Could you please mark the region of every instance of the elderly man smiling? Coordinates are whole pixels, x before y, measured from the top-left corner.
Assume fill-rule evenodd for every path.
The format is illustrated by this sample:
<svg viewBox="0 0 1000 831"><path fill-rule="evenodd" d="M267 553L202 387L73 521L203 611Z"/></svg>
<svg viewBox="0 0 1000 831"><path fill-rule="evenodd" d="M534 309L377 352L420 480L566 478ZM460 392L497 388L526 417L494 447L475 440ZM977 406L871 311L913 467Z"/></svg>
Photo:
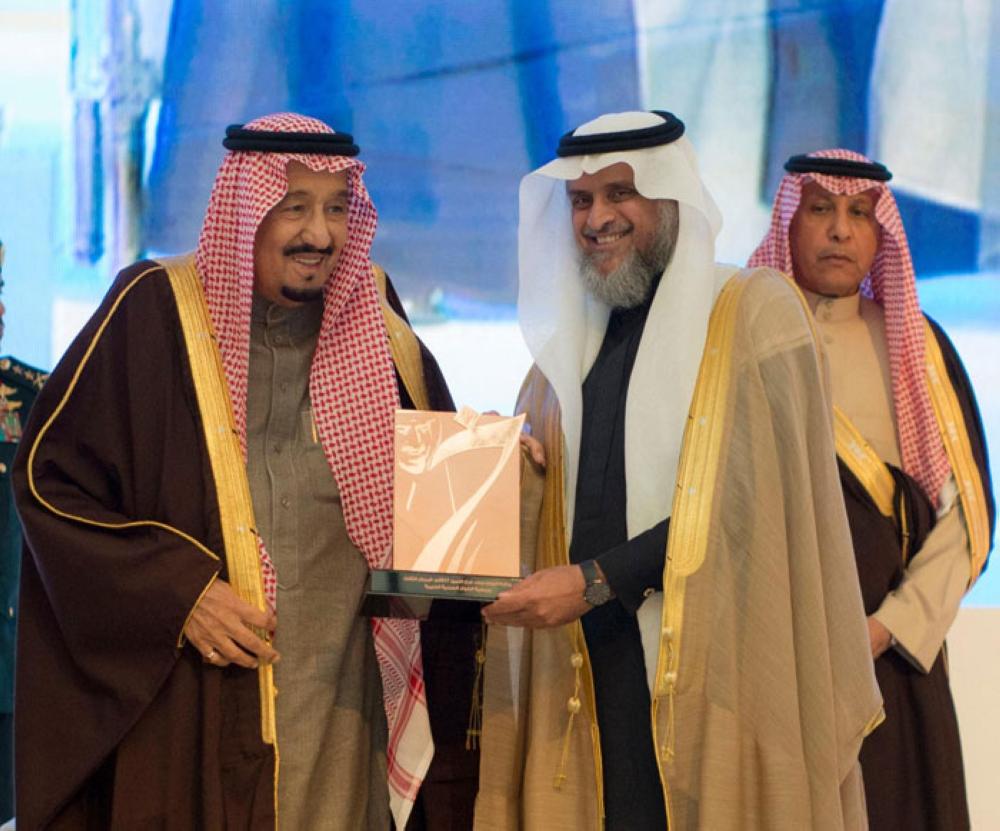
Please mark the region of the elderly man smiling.
<svg viewBox="0 0 1000 831"><path fill-rule="evenodd" d="M369 567L387 565L391 542L393 413L400 405L452 409L437 367L409 330L394 294L368 259L377 220L352 139L313 119L283 113L227 130L228 153L218 173L196 254L162 263L142 261L122 272L51 378L23 440L15 481L26 533L16 717L18 825L27 828L203 828L376 829L403 828L433 754L416 621L366 620L358 612Z"/></svg>

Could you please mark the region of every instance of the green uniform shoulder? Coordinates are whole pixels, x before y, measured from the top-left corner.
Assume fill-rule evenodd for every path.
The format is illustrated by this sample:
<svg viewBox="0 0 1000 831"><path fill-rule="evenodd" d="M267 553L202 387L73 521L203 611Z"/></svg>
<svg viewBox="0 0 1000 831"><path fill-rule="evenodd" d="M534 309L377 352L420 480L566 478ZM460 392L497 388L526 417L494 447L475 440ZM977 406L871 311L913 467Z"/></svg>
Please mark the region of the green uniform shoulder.
<svg viewBox="0 0 1000 831"><path fill-rule="evenodd" d="M20 440L25 419L35 399L48 377L47 373L10 356L0 357L0 442L9 443L16 443Z"/></svg>
<svg viewBox="0 0 1000 831"><path fill-rule="evenodd" d="M2 356L0 360L0 379L7 386L13 385L37 393L42 387L49 376L48 373L10 356Z"/></svg>

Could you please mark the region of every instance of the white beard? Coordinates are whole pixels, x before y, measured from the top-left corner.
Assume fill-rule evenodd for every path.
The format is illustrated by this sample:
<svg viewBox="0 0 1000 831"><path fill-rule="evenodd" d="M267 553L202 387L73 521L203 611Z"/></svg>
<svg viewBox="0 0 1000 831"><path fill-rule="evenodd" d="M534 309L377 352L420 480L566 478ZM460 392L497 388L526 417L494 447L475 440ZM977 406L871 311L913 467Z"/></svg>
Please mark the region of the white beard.
<svg viewBox="0 0 1000 831"><path fill-rule="evenodd" d="M586 288L592 295L612 308L633 308L642 304L648 299L653 283L665 270L672 256L677 237L679 224L679 213L676 201L668 200L659 205L660 221L655 238L646 252L633 247L620 265L606 276L600 271L593 255L581 252L579 272Z"/></svg>

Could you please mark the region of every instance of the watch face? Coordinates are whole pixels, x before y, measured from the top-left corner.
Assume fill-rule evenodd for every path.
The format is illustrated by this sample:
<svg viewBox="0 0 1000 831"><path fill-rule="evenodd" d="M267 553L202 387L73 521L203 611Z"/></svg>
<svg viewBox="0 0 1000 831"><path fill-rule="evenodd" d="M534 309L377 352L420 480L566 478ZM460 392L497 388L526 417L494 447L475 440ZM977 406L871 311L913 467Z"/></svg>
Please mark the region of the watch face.
<svg viewBox="0 0 1000 831"><path fill-rule="evenodd" d="M596 582L586 585L584 592L584 600L592 606L604 605L611 597L611 590L609 585L604 582Z"/></svg>

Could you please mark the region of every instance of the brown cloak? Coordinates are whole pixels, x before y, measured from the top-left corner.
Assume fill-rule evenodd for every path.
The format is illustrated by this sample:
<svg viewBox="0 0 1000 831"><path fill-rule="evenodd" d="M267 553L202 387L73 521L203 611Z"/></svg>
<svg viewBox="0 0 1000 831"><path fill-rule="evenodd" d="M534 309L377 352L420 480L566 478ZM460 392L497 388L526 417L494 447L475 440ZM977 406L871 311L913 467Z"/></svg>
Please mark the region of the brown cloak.
<svg viewBox="0 0 1000 831"><path fill-rule="evenodd" d="M958 829L970 827L958 725L948 678L946 655L943 648L927 673L921 672L895 649L889 649L875 661L875 671L885 702L886 721L865 740L860 754L871 829L878 831L897 829ZM851 459L848 451L840 452L840 469L866 614L877 612L886 596L900 584L910 559L919 558L925 539L935 523L934 508L914 478L874 457L872 469ZM960 409L959 443L942 428L944 440L967 447L966 468L977 478L976 509L964 512L985 517L989 532L973 554L972 573L973 580L985 564L995 524L995 510L984 435L973 391L957 353L942 330L932 322L927 332L939 348L946 372L942 375ZM872 473L881 475L882 486Z"/></svg>
<svg viewBox="0 0 1000 831"><path fill-rule="evenodd" d="M15 488L26 537L21 590L22 618L18 634L19 666L16 689L17 822L21 828L274 828L276 752L261 739L260 695L255 671L210 667L180 637L189 613L214 578L226 579L218 501L175 301L163 268L143 261L121 272L97 311L68 350L36 404L23 439L15 473ZM421 346L421 361L429 405L450 408L451 400L435 363ZM433 712L435 669L430 669L427 686Z"/></svg>

